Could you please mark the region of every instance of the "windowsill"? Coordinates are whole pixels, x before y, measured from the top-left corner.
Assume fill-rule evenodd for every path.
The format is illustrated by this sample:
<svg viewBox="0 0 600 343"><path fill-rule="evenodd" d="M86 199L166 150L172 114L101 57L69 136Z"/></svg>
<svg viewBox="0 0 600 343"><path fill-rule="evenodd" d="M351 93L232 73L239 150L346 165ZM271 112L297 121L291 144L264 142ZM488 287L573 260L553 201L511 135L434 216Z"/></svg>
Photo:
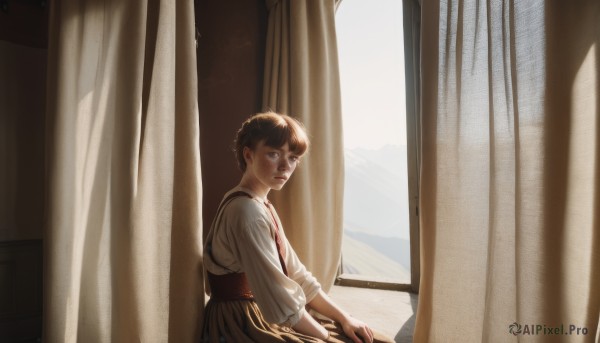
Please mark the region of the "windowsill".
<svg viewBox="0 0 600 343"><path fill-rule="evenodd" d="M333 286L328 295L333 299L335 303L355 317L366 322L377 331L389 337L394 339L396 343L412 342L418 297L418 295L413 293L376 289L370 289L340 286Z"/></svg>
<svg viewBox="0 0 600 343"><path fill-rule="evenodd" d="M396 280L382 277L364 276L357 274L342 274L338 276L335 285L344 286L385 290L401 291L406 292L413 292L409 279L404 283L400 280Z"/></svg>

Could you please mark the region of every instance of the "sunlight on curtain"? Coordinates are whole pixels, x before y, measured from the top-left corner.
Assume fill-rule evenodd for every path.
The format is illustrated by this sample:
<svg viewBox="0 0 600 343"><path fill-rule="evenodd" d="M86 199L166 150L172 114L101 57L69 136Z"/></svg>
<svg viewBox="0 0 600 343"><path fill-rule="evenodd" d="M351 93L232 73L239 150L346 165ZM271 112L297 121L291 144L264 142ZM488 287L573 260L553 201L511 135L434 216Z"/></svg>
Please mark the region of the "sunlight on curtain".
<svg viewBox="0 0 600 343"><path fill-rule="evenodd" d="M586 0L575 5L557 1L504 1L485 2L437 1L423 3L422 44L422 153L421 204L422 274L415 338L419 342L457 341L465 342L529 340L542 343L557 338L544 335L523 337L529 325L585 327L589 335L569 336L570 341L591 341L596 334L600 304L600 266L596 248L600 239L597 233L598 199L598 123L597 44L599 37L600 3Z"/></svg>
<svg viewBox="0 0 600 343"><path fill-rule="evenodd" d="M343 166L343 156L341 126L341 112L337 50L334 19L335 1L267 0L267 7L269 11L263 95L263 109L288 114L298 118L306 126L311 142L310 150L286 187L279 192L272 192L269 196L277 209L289 240L305 265L319 280L326 292L333 284L339 264L342 232Z"/></svg>
<svg viewBox="0 0 600 343"><path fill-rule="evenodd" d="M48 174L49 194L47 200L48 225L45 236L44 299L44 342L191 342L198 338L196 332L203 303L202 278L199 272L201 251L199 138L193 5L191 1L143 2L68 1L52 2L48 63Z"/></svg>

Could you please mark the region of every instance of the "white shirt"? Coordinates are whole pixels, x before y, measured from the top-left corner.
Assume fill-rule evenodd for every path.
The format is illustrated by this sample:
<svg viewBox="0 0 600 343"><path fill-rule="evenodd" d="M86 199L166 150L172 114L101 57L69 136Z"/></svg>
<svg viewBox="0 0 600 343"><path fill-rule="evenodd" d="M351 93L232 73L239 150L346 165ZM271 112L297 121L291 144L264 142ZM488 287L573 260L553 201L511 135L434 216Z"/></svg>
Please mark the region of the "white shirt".
<svg viewBox="0 0 600 343"><path fill-rule="evenodd" d="M289 276L283 274L275 242L275 226L265 200L248 189L238 186L226 193L224 198L235 191L242 191L251 195L252 199L245 196L234 197L223 209L221 219L210 228L208 239L212 238L212 256L217 262L213 261L208 253L204 254L204 268L214 274L219 275L235 272L245 272L256 302L267 321L280 324L284 323L293 326L297 323L305 309L305 305L315 297L322 287L301 262L285 236L280 220L273 207L271 207L278 225L280 237L285 247L285 263Z"/></svg>

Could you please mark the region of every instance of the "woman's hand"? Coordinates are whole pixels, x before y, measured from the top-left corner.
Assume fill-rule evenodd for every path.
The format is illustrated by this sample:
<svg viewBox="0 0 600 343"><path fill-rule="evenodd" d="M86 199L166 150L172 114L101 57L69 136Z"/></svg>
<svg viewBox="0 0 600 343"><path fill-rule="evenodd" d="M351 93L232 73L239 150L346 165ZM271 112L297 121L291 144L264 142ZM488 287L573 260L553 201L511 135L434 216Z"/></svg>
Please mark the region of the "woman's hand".
<svg viewBox="0 0 600 343"><path fill-rule="evenodd" d="M356 343L361 343L365 342L369 343L373 343L373 332L365 323L352 317L340 308L321 290L319 292L308 305L321 314L341 324L344 333Z"/></svg>
<svg viewBox="0 0 600 343"><path fill-rule="evenodd" d="M371 343L373 342L373 333L371 329L363 322L359 320L349 316L347 316L344 321L339 324L341 324L345 334L350 338L356 343L360 343L364 342ZM362 337L362 340L358 337Z"/></svg>

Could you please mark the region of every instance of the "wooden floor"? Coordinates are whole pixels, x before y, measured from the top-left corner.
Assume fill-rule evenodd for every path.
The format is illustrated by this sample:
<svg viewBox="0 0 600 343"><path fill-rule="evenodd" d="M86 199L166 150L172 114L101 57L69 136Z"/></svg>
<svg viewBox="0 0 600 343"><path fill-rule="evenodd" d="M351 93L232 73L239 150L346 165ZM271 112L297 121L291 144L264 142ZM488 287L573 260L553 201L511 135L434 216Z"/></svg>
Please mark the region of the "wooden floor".
<svg viewBox="0 0 600 343"><path fill-rule="evenodd" d="M379 290L349 287L339 286L334 286L328 294L337 304L355 317L366 322L374 329L392 338L398 343L403 343L412 342L418 297L416 294L394 291Z"/></svg>

